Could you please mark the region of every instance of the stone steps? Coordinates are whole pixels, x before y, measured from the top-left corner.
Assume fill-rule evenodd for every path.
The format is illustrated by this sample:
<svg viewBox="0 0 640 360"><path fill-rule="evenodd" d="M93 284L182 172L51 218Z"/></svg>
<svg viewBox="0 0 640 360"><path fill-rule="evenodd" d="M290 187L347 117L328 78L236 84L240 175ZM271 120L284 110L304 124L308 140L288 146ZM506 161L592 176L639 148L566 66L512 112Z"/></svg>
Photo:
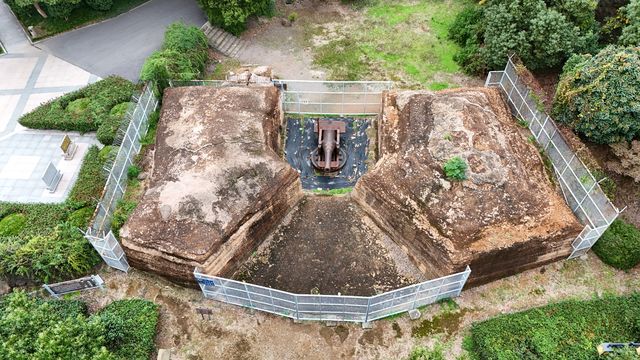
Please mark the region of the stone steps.
<svg viewBox="0 0 640 360"><path fill-rule="evenodd" d="M248 43L229 33L219 28L215 27L208 22L201 27L201 29L205 34L208 40L209 46L210 46L226 56L231 57L237 57L238 54L247 47Z"/></svg>

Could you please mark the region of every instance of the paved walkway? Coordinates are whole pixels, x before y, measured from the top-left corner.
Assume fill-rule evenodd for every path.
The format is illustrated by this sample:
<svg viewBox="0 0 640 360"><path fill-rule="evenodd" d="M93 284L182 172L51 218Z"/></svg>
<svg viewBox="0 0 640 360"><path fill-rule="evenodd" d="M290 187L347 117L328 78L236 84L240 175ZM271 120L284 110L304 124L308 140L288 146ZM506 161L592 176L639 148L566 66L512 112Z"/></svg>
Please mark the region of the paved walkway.
<svg viewBox="0 0 640 360"><path fill-rule="evenodd" d="M83 157L90 145L97 143L94 134L82 136L81 134L26 129L17 123L20 116L32 110L42 103L98 80L98 77L32 46L4 2L0 2L0 39L9 53L0 57L0 201L29 202L63 202L75 180ZM51 162L64 174L55 193L50 193L41 179L47 166ZM73 160L67 161L63 160L60 145L65 134L69 134L73 141L79 145Z"/></svg>
<svg viewBox="0 0 640 360"><path fill-rule="evenodd" d="M62 34L38 43L37 46L46 51L102 77L114 74L122 76L133 81L138 81L140 71L145 59L154 51L160 48L166 27L170 24L178 20L201 27L207 20L196 0L152 0L127 13L101 23Z"/></svg>

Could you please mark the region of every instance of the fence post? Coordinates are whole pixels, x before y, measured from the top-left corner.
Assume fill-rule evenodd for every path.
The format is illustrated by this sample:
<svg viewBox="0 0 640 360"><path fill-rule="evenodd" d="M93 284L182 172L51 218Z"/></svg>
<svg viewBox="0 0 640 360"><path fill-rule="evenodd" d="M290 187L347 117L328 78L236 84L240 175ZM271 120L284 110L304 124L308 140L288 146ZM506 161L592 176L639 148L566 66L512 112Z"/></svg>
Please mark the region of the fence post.
<svg viewBox="0 0 640 360"><path fill-rule="evenodd" d="M296 320L299 321L300 321L299 304L298 297L296 293L294 296L296 308Z"/></svg>
<svg viewBox="0 0 640 360"><path fill-rule="evenodd" d="M43 288L47 290L50 294L52 296L57 299L59 299L59 295L54 292L47 284L43 284Z"/></svg>
<svg viewBox="0 0 640 360"><path fill-rule="evenodd" d="M464 273L463 278L461 281L460 287L457 292L455 297L460 296L460 295L470 275L471 271L470 267L468 266L467 266Z"/></svg>
<svg viewBox="0 0 640 360"><path fill-rule="evenodd" d="M365 321L363 322L368 323L369 321L369 316L371 301L371 297L369 297L367 303L367 307L365 317Z"/></svg>

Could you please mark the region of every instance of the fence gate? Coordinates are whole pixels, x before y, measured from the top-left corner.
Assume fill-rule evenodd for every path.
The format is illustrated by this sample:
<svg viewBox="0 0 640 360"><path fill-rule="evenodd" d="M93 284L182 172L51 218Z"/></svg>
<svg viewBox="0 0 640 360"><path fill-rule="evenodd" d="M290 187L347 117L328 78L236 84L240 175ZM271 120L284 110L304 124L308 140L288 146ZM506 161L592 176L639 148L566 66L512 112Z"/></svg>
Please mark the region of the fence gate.
<svg viewBox="0 0 640 360"><path fill-rule="evenodd" d="M381 112L383 91L391 89L394 83L390 81L315 81L293 80L273 80L274 84L283 90L282 104L285 113L336 115L376 115Z"/></svg>

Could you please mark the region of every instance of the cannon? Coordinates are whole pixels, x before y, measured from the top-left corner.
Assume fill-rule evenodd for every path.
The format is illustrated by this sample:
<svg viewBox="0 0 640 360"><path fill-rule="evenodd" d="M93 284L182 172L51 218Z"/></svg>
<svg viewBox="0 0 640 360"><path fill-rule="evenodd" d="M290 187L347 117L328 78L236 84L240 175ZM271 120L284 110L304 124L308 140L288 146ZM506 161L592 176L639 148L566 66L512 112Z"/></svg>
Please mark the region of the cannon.
<svg viewBox="0 0 640 360"><path fill-rule="evenodd" d="M318 147L312 151L311 158L312 165L318 170L324 173L331 173L340 170L346 162L346 151L340 147L340 134L346 133L346 122L335 120L322 120L318 119L315 124L314 130L318 135Z"/></svg>

